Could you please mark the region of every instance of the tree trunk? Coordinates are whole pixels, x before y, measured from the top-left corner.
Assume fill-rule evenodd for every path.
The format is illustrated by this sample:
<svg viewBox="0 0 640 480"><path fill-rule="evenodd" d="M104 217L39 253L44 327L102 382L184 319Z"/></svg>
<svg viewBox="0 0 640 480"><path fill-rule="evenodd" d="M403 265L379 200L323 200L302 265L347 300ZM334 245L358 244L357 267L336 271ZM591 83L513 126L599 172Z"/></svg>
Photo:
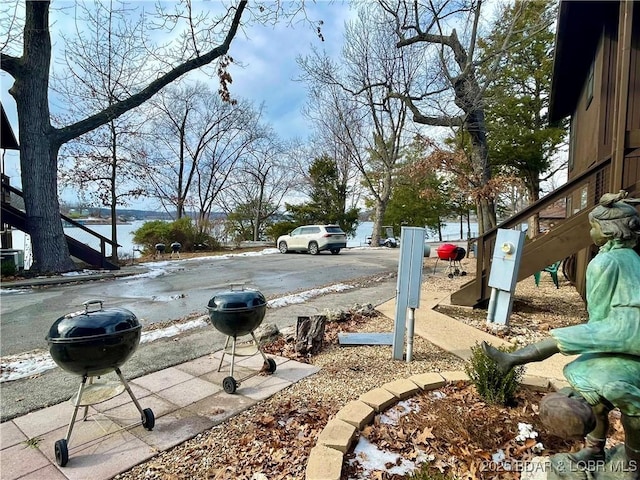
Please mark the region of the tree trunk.
<svg viewBox="0 0 640 480"><path fill-rule="evenodd" d="M325 325L327 318L323 315L315 315L310 317L304 316L298 317L297 322L296 329L295 352L302 354L313 355L318 353L322 349L325 329Z"/></svg>
<svg viewBox="0 0 640 480"><path fill-rule="evenodd" d="M494 205L491 199L490 192L486 191L486 187L489 183L492 176L489 158L486 134L486 126L484 116L484 111L480 109L475 109L468 115L465 127L471 138L471 160L472 164L480 183L480 189L478 203L479 210L478 221L479 234L482 234L496 226L497 222Z"/></svg>
<svg viewBox="0 0 640 480"><path fill-rule="evenodd" d="M540 220L539 213L535 213L533 216L528 219L528 237L532 239L536 237L540 232ZM534 179L534 180L528 189L528 193L530 197L530 204L532 204L539 200L540 184L539 179Z"/></svg>
<svg viewBox="0 0 640 480"><path fill-rule="evenodd" d="M48 27L48 16L49 2L26 1L23 64L10 91L16 101L18 117L20 148L20 161L28 229L32 238L33 256L33 263L30 270L39 273L57 273L74 270L76 266L71 259L60 216L57 186L57 155L61 144L55 137L50 121L50 114L47 95L48 89L51 52L51 43Z"/></svg>
<svg viewBox="0 0 640 480"><path fill-rule="evenodd" d="M493 203L487 198L482 197L477 201L478 219L478 227L479 231L478 234L482 235L493 228L497 225Z"/></svg>
<svg viewBox="0 0 640 480"><path fill-rule="evenodd" d="M264 195L265 183L266 179L260 179L260 189L259 194L256 211L255 222L253 232L253 240L258 242L259 238L259 232L260 228L263 199Z"/></svg>
<svg viewBox="0 0 640 480"><path fill-rule="evenodd" d="M376 247L380 245L381 231L383 221L386 210L386 204L381 199L377 198L375 203L374 218L374 222L372 235L371 240L371 246Z"/></svg>
<svg viewBox="0 0 640 480"><path fill-rule="evenodd" d="M111 130L112 150L110 184L110 201L111 223L111 239L113 243L112 247L111 258L112 262L117 265L118 263L117 238L117 212L116 208L117 204L117 195L116 191L117 179L117 136L114 123L111 121L109 125Z"/></svg>

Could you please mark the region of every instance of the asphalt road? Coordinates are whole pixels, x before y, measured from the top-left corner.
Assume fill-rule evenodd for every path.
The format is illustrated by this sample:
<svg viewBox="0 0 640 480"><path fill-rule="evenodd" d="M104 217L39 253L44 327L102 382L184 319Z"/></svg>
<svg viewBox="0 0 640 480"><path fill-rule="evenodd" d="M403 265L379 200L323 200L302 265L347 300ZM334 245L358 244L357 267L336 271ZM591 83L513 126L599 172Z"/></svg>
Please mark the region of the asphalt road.
<svg viewBox="0 0 640 480"><path fill-rule="evenodd" d="M144 326L154 323L179 319L191 314L206 313L207 303L215 294L229 289L230 284L240 283L261 291L268 300L276 297L390 271L397 271L399 249L346 249L339 255L331 255L327 251L315 256L307 254L276 254L245 256L205 257L200 259L178 260L149 263L128 268L141 274L148 270L146 275L62 285L47 285L35 288L13 289L8 294L4 289L1 297L0 350L3 357L37 349L47 348L45 338L50 327L56 319L66 314L83 309L82 304L88 300L98 299L103 301L104 308L121 307L133 311Z"/></svg>
<svg viewBox="0 0 640 480"><path fill-rule="evenodd" d="M395 296L398 249L356 249L345 251L339 255L277 254L219 259L183 260L132 267L132 273L148 272L143 276L81 282L62 285L47 285L18 292L2 294L0 329L2 357L34 350L48 350L45 337L51 324L60 316L78 310L83 301L101 298L105 307L118 306L130 309L145 324L182 318L189 313L205 315L207 301L217 292L228 290L230 283L244 283L259 290L269 299L338 283L345 283L366 277L374 279L362 287L319 296L302 303L268 310L263 324L272 323L281 329L294 326L298 316L320 314L328 310L347 309L357 303L379 305ZM222 348L225 336L210 326L189 331L173 338L162 339L140 345L133 356L122 368L126 378L133 378L214 352ZM56 368L34 377L0 383L1 422L70 398L78 388L79 377Z"/></svg>

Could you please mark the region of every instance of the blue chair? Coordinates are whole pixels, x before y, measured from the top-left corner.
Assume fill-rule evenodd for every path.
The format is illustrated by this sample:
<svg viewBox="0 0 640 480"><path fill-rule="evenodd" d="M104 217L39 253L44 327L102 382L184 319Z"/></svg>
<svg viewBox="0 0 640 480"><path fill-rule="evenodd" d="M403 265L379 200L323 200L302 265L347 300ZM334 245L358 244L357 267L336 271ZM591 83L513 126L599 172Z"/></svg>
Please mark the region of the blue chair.
<svg viewBox="0 0 640 480"><path fill-rule="evenodd" d="M558 274L557 273L560 265L563 261L558 261L544 268L542 271L550 273L551 276L556 288L559 288ZM540 279L541 275L541 271L539 271L534 273L534 277L536 286L539 286Z"/></svg>

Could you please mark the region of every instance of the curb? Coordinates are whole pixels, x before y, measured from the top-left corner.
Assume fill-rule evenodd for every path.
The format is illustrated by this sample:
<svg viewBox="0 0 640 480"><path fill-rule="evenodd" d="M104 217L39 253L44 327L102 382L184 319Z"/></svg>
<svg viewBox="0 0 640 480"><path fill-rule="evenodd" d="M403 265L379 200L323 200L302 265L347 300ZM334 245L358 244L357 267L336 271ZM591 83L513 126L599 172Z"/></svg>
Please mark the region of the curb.
<svg viewBox="0 0 640 480"><path fill-rule="evenodd" d="M449 371L445 372L416 374L408 378L387 383L361 395L359 399L348 403L327 424L318 437L315 447L311 450L307 463L305 480L340 480L344 461L344 455L349 452L360 432L373 421L375 414L383 411L400 401L408 398L422 391L432 391L445 385L461 381L469 381L467 374L462 371ZM530 375L525 375L520 383L521 387L536 390L544 390L550 387L556 390L564 386L562 382L551 381L547 378Z"/></svg>

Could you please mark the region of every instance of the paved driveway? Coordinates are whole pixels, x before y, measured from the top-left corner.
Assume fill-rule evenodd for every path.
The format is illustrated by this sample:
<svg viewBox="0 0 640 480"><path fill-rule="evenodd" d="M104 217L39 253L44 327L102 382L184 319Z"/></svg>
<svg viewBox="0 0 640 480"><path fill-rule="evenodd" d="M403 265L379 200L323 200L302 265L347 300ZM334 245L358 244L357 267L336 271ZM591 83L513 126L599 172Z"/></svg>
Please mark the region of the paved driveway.
<svg viewBox="0 0 640 480"><path fill-rule="evenodd" d="M143 325L179 319L193 313L206 313L206 304L215 293L228 289L231 283L242 283L259 290L269 299L301 291L352 280L361 277L397 270L398 249L352 249L338 255L326 253L314 256L307 254L283 254L277 253L247 256L239 255L151 263L129 268L141 274L128 277L63 285L46 286L9 293L3 290L1 300L1 354L5 356L46 347L45 337L51 324L62 315L82 309L82 303L88 300L99 299L104 301L104 307L124 307L135 313Z"/></svg>

